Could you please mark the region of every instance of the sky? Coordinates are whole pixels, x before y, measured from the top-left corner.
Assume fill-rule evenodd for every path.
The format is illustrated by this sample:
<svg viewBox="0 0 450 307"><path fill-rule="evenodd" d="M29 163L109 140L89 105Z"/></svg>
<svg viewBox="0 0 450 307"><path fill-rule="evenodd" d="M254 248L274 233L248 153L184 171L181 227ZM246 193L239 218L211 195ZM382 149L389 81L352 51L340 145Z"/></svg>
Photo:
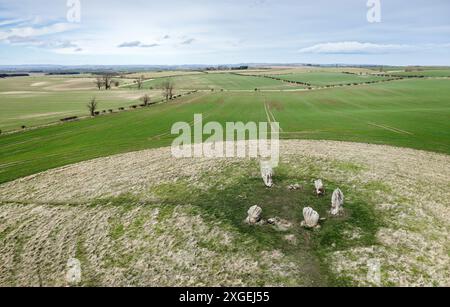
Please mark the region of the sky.
<svg viewBox="0 0 450 307"><path fill-rule="evenodd" d="M0 65L45 64L76 65L153 65L271 63L358 64L396 65L450 65L450 1L446 0L218 0L57 0L0 0Z"/></svg>

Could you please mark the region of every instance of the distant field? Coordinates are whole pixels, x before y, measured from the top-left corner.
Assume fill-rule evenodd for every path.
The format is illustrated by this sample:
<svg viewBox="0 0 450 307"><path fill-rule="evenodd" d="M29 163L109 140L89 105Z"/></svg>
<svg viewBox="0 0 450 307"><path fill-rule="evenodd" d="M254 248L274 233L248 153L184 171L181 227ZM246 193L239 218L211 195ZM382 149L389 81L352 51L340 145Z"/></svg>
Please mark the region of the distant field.
<svg viewBox="0 0 450 307"><path fill-rule="evenodd" d="M0 128L2 131L17 130L23 125L28 127L45 124L56 121L66 117L89 115L86 106L89 100L93 97L97 98L99 105L99 111L129 106L136 103L141 96L147 94L155 99L160 99L161 95L161 91L144 91L122 90L114 89L110 91L99 91L96 89L92 78L55 77L43 76L38 77L28 77L0 79Z"/></svg>
<svg viewBox="0 0 450 307"><path fill-rule="evenodd" d="M0 79L0 92L27 91L59 91L82 90L95 90L96 88L94 82L95 78L86 76L81 77L77 76L51 76L37 75L39 76L23 77Z"/></svg>
<svg viewBox="0 0 450 307"><path fill-rule="evenodd" d="M248 76L244 76L228 73L205 73L197 75L191 75L172 77L171 79L174 83L176 88L186 90L196 89L201 90L208 90L212 89L219 90L223 89L226 90L253 90L256 88L266 90L291 89L302 88L301 86L294 86L281 81L258 77ZM160 88L165 79L162 78L144 82L144 88ZM132 88L137 86L131 86Z"/></svg>
<svg viewBox="0 0 450 307"><path fill-rule="evenodd" d="M450 154L450 80L426 80L406 80L363 86L299 92L257 92L199 93L183 98L179 101L144 109L107 116L0 137L0 183L48 169L89 159L125 152L170 145L173 138L170 134L172 124L179 121L192 122L194 113L202 113L207 121L217 121L223 123L227 121L268 121L264 105L266 104L283 129L281 138L290 139L321 139L340 140L401 146Z"/></svg>
<svg viewBox="0 0 450 307"><path fill-rule="evenodd" d="M273 76L284 80L300 82L304 82L319 86L332 85L354 83L362 83L370 81L374 81L386 79L386 78L379 77L371 75L360 75L348 74L336 72L309 72L307 73L299 73L280 75L273 75Z"/></svg>
<svg viewBox="0 0 450 307"><path fill-rule="evenodd" d="M286 67L282 68L276 67L270 69L251 71L253 70L243 71L238 71L239 74L246 75L275 75L294 74L298 74L320 72L335 72L339 73L341 72L364 73L373 73L376 71L369 69L365 68L349 67L326 67L304 66L302 67Z"/></svg>
<svg viewBox="0 0 450 307"><path fill-rule="evenodd" d="M130 74L126 74L122 76L126 78L136 79L142 76L146 79L155 78L160 78L178 76L190 75L203 74L203 72L197 71L156 71L152 72L139 72Z"/></svg>

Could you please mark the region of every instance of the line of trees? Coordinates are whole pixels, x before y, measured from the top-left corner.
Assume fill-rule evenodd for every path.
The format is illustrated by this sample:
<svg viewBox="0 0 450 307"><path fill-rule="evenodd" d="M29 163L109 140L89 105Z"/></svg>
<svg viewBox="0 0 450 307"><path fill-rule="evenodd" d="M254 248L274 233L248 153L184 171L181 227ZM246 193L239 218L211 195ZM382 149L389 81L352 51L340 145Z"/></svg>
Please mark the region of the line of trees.
<svg viewBox="0 0 450 307"><path fill-rule="evenodd" d="M161 83L161 88L163 92L163 97L166 102L181 96L181 95L176 96L174 93L175 84L171 79L167 79ZM96 78L95 83L99 90L100 90L104 87L106 90L111 89L111 85L114 81L112 79L111 75L104 75ZM99 114L98 110L98 104L97 99L94 97L90 99L87 105L87 108L91 117L93 117ZM140 98L143 103L139 106L146 107L152 105L151 97L147 93ZM142 89L142 87L144 80L144 76L141 76L134 82L137 83L138 89Z"/></svg>
<svg viewBox="0 0 450 307"><path fill-rule="evenodd" d="M166 101L172 100L175 96L174 91L175 85L172 79L168 78L161 83L159 87L161 88L163 92L163 96ZM133 81L136 85L138 90L140 90L143 88L143 84L145 80L145 78L142 74L140 77Z"/></svg>

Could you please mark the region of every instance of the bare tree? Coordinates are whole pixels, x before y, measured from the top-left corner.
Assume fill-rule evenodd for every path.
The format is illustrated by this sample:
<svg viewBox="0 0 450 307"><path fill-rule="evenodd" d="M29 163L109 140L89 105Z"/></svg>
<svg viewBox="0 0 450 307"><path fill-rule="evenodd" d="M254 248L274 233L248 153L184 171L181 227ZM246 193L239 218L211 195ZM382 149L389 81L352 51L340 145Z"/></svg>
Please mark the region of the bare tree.
<svg viewBox="0 0 450 307"><path fill-rule="evenodd" d="M89 111L91 116L95 116L95 113L97 109L98 105L98 104L95 97L91 98L91 99L87 105L87 107Z"/></svg>
<svg viewBox="0 0 450 307"><path fill-rule="evenodd" d="M163 95L165 97L166 101L173 98L174 83L169 79L168 79L162 83Z"/></svg>
<svg viewBox="0 0 450 307"><path fill-rule="evenodd" d="M144 76L142 75L136 80L137 86L139 90L142 89L144 78Z"/></svg>
<svg viewBox="0 0 450 307"><path fill-rule="evenodd" d="M146 93L142 98L141 96L141 101L143 101L143 105L146 106L148 106L150 103L151 99Z"/></svg>
<svg viewBox="0 0 450 307"><path fill-rule="evenodd" d="M106 73L103 77L103 82L106 90L107 90L111 89L112 77L111 75L107 74Z"/></svg>
<svg viewBox="0 0 450 307"><path fill-rule="evenodd" d="M169 99L172 99L174 95L173 90L174 92L174 83L172 82L170 82L169 91Z"/></svg>
<svg viewBox="0 0 450 307"><path fill-rule="evenodd" d="M94 83L95 83L95 84L100 91L101 89L104 85L104 82L102 78L101 77L97 77Z"/></svg>

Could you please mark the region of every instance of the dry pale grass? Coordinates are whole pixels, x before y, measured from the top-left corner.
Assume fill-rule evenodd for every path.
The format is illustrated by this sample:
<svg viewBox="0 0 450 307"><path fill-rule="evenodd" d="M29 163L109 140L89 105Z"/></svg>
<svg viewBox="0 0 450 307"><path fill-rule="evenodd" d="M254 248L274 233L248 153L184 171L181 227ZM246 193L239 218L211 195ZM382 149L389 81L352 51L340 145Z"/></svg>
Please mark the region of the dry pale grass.
<svg viewBox="0 0 450 307"><path fill-rule="evenodd" d="M135 204L134 209L125 212L118 206L89 206L89 202L130 193L141 199L147 199L150 187L185 179L200 185L202 172L218 172L230 163L241 163L240 160L173 159L168 148L126 154L88 161L38 174L0 186L0 200L3 204L0 208L0 285L64 285L64 267L69 258L77 256L82 261L85 284L109 285L257 285L272 280L277 284L295 284L296 267L277 251L267 251L264 258L245 247L227 250L226 245L238 247L236 233L219 225L207 223L184 206L160 218L163 207L156 205L151 207ZM413 286L450 286L450 280L450 222L450 156L387 146L323 141L282 141L282 163L302 172L304 165L316 165L318 177L344 183L361 192L371 193L377 202L376 211L385 222L377 235L377 245L339 251L330 255L328 260L335 273L352 278L358 285L374 285L367 280L367 264L374 260L381 262L382 285ZM219 252L198 243L203 240L211 241L205 245L226 244ZM358 230L348 234L349 240L358 236ZM351 171L356 164L358 172Z"/></svg>
<svg viewBox="0 0 450 307"><path fill-rule="evenodd" d="M48 82L42 82L39 84L35 83L34 86L43 87L44 90L55 91L66 91L71 90L69 91L82 90L96 90L95 82L95 78L82 78L79 77L75 78L66 79L66 78L59 79L57 84L48 85Z"/></svg>
<svg viewBox="0 0 450 307"><path fill-rule="evenodd" d="M2 241L0 248L2 262L0 266L0 286L67 286L65 276L67 259L74 257L80 260L82 269L82 285L111 286L184 286L259 285L267 279L275 282L281 278L284 284L291 279L295 282L295 267L277 251L269 251L258 254L248 253L244 244L240 247L234 242L236 237L232 231L223 230L221 226L207 223L199 216L191 214L188 206L178 207L165 218L160 217L160 206L147 207L136 204L135 209L125 212L119 207L102 206L94 208L86 205L70 206L30 205L14 204L2 204L0 214ZM218 251L203 246L213 245ZM227 247L234 248L227 251Z"/></svg>

